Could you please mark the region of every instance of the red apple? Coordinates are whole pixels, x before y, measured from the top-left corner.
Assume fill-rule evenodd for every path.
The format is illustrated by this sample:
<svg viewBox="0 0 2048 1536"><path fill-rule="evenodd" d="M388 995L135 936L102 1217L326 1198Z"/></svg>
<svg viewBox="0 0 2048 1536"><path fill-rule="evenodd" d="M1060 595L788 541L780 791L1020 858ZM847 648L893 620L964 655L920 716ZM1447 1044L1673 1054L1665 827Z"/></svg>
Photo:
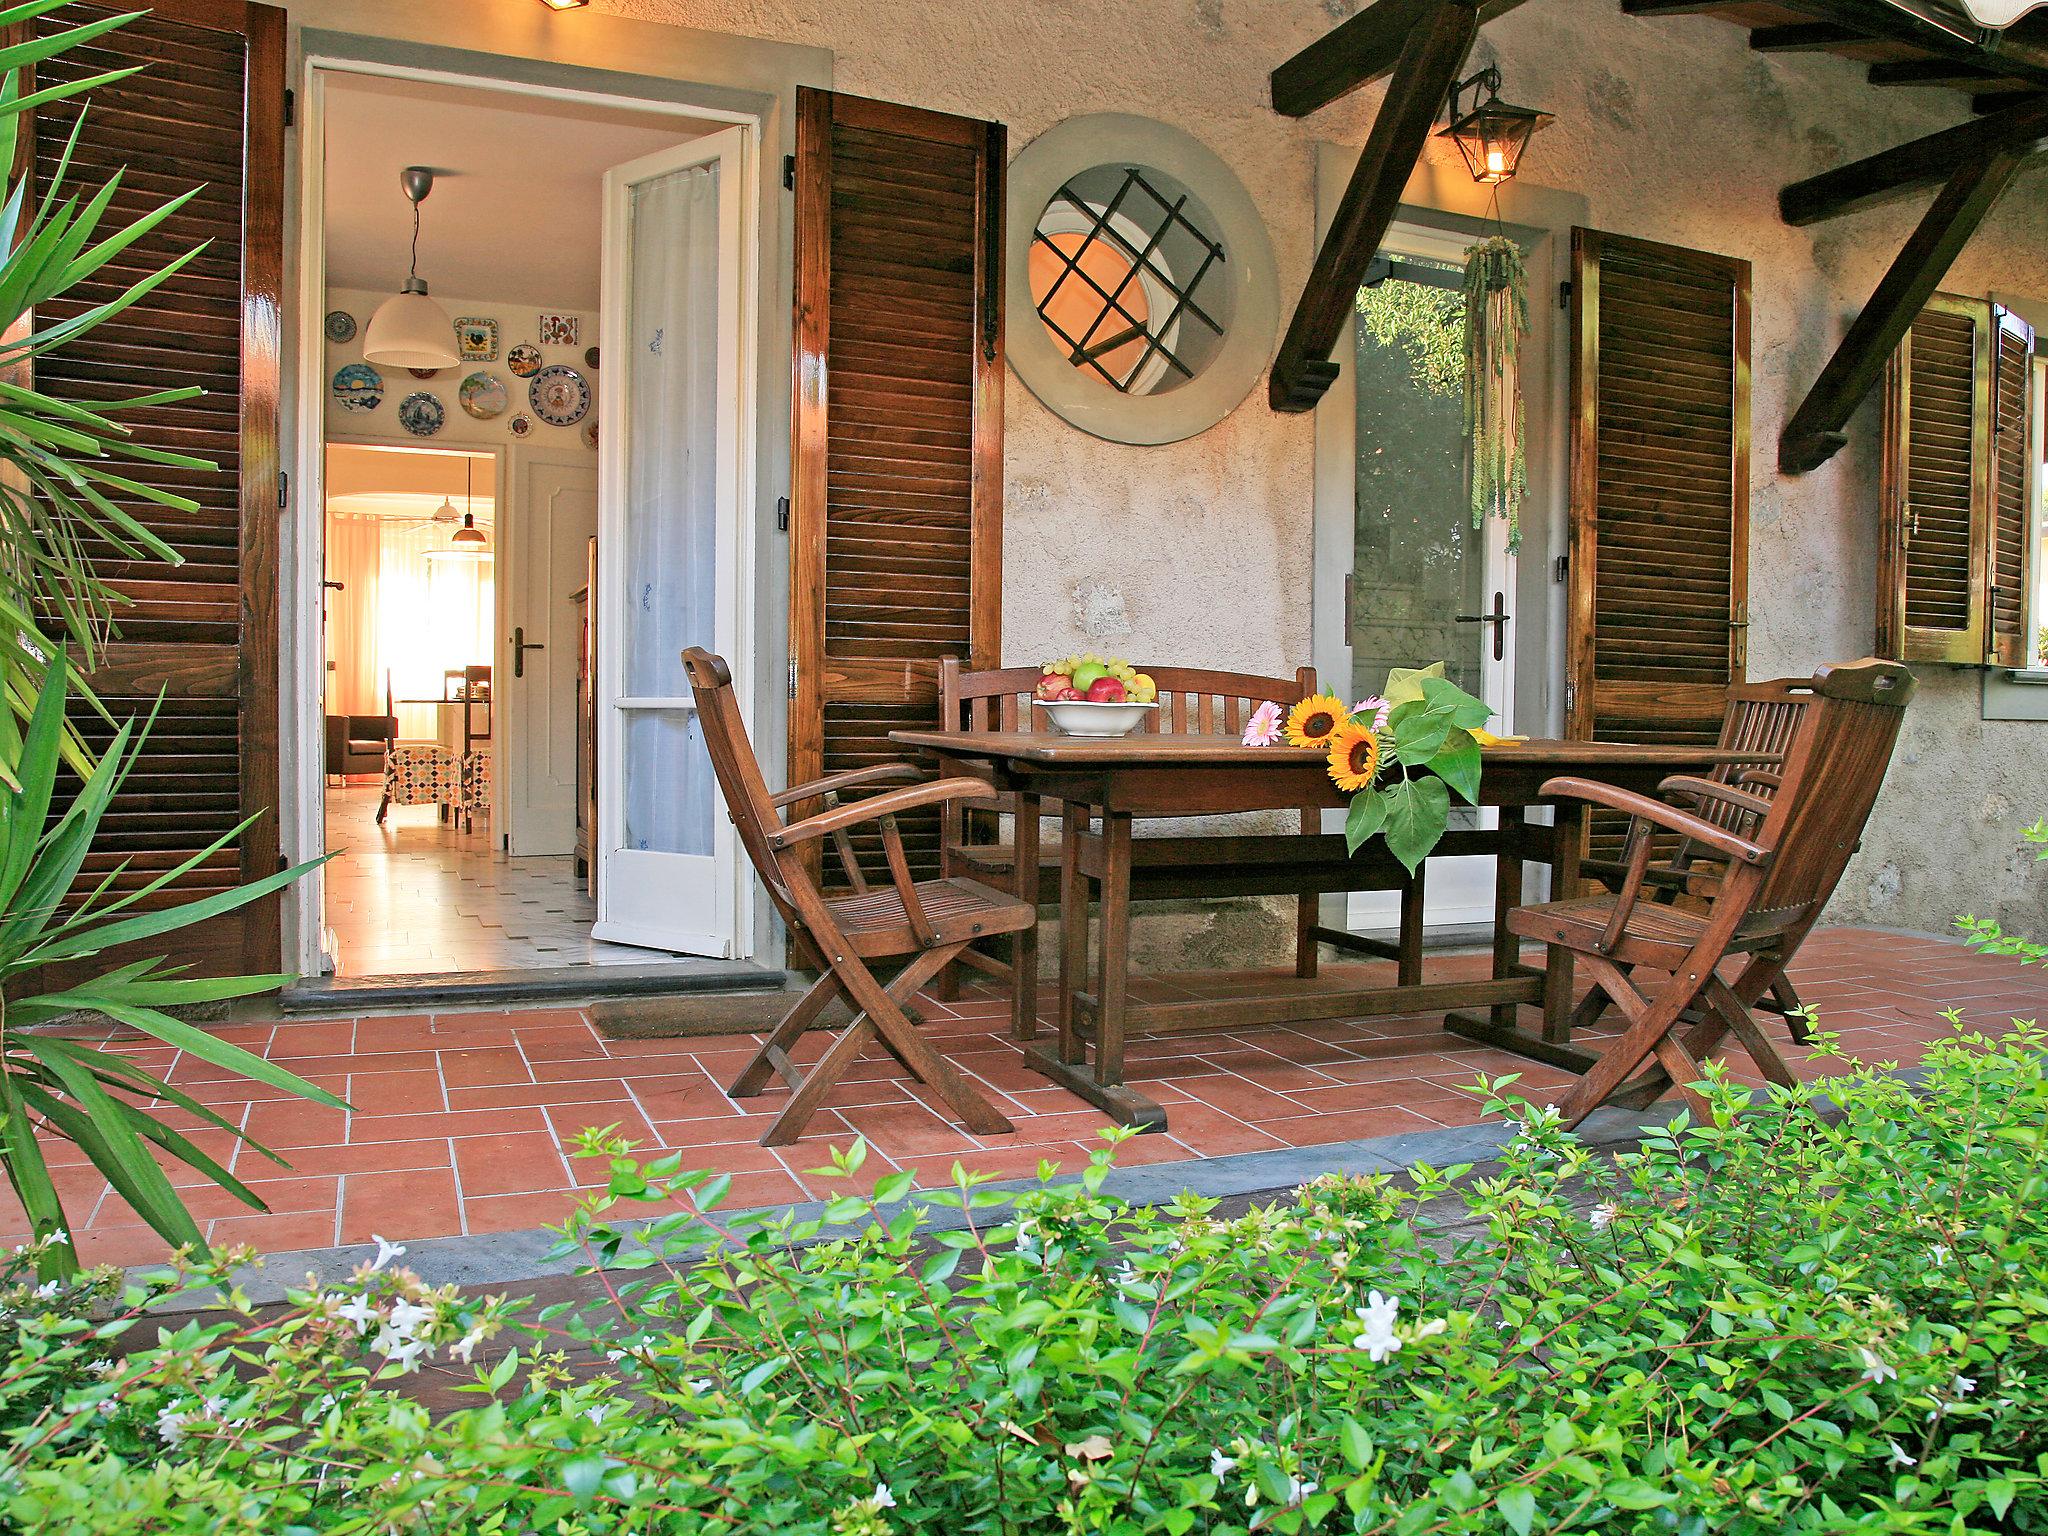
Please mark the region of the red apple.
<svg viewBox="0 0 2048 1536"><path fill-rule="evenodd" d="M1066 686L1055 697L1055 701L1062 702L1084 701L1086 696L1078 690L1070 686Z"/></svg>
<svg viewBox="0 0 2048 1536"><path fill-rule="evenodd" d="M1063 690L1071 688L1070 678L1064 674L1048 673L1041 678L1035 689L1035 698L1044 701L1058 700Z"/></svg>
<svg viewBox="0 0 2048 1536"><path fill-rule="evenodd" d="M1088 701L1099 703L1123 703L1126 699L1126 691L1121 681L1112 676L1105 675L1094 680L1089 686L1085 695Z"/></svg>

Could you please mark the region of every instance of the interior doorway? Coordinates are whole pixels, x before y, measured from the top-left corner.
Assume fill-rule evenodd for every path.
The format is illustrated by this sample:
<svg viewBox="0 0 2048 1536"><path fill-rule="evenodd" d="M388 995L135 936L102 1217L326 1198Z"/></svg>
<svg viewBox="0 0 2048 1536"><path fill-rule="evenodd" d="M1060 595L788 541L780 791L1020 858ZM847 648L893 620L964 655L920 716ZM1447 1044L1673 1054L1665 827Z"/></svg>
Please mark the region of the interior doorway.
<svg viewBox="0 0 2048 1536"><path fill-rule="evenodd" d="M743 957L752 912L723 828L649 798L709 776L687 698L634 698L622 671L648 615L662 616L653 640L737 647L751 561L742 516L751 456L748 320L754 125L722 113L375 66L314 64L309 75L306 291L319 294L319 339L301 370L320 450L301 464L320 511L323 754L313 763L324 848L318 946L323 969L348 982ZM623 708L657 705L659 730L617 733ZM681 248L706 253L691 263L655 259ZM633 921L604 921L622 903Z"/></svg>

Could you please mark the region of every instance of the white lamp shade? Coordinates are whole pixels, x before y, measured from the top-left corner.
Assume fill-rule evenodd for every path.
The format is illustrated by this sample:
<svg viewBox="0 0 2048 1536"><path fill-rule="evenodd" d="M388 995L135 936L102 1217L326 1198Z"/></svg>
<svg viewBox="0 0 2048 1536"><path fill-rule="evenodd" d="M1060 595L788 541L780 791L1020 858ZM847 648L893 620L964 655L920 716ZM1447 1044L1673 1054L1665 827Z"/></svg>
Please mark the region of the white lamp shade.
<svg viewBox="0 0 2048 1536"><path fill-rule="evenodd" d="M409 368L439 368L456 366L460 360L455 343L453 322L447 311L424 291L400 293L384 301L372 315L364 332L364 358L372 364Z"/></svg>
<svg viewBox="0 0 2048 1536"><path fill-rule="evenodd" d="M1984 27L2002 29L2011 25L2032 10L2043 4L2045 0L1962 0L1963 8L1975 22Z"/></svg>

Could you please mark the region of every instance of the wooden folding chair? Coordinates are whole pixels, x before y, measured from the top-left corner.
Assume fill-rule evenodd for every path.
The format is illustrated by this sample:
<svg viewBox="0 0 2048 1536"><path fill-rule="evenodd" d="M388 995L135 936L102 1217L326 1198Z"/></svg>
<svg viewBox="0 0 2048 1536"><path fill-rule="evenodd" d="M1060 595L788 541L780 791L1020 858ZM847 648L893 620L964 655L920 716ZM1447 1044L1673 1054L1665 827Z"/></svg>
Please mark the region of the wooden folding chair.
<svg viewBox="0 0 2048 1536"><path fill-rule="evenodd" d="M1819 671L1809 683L1786 690L1785 701L1797 711L1771 799L1726 782L1684 775L1664 781L1664 792L1740 811L1755 829L1747 833L1655 799L1575 777L1554 779L1544 785L1545 796L1574 798L1630 814L1624 876L1617 892L1520 908L1508 917L1513 933L1569 949L1594 982L1572 1017L1575 1028L1593 1024L1611 1003L1627 1025L1604 1049L1562 1106L1566 1124L1575 1125L1609 1099L1642 1102L1672 1082L1701 1113L1699 1058L1733 1033L1768 1080L1789 1087L1797 1081L1750 1013L1783 972L1842 876L1876 799L1915 680L1897 663L1868 659ZM1677 833L1726 863L1699 911L1645 899L1654 830ZM1724 979L1718 968L1728 956L1744 957L1734 980Z"/></svg>
<svg viewBox="0 0 2048 1536"><path fill-rule="evenodd" d="M1722 749L1781 759L1789 744L1811 682L1800 678L1783 678L1731 686L1716 746ZM1666 857L1652 857L1644 876L1644 894L1652 900L1697 906L1726 867L1719 854L1692 839L1680 837ZM1780 778L1774 766L1764 768L1752 762L1719 764L1705 778L1744 790L1766 801L1774 795ZM1804 1008L1790 981L1782 975L1756 1005L1784 1016L1795 1040L1805 1042L1811 1035ZM1708 822L1740 835L1753 831L1759 814L1743 805L1715 798L1698 799L1695 812ZM1582 861L1581 872L1617 892L1628 875L1625 860L1590 857Z"/></svg>
<svg viewBox="0 0 2048 1536"><path fill-rule="evenodd" d="M785 825L781 809L797 803L918 776L907 764L889 764L851 770L772 795L766 784L737 707L728 668L721 658L694 646L684 653L703 734L727 808L743 846L781 916L822 975L776 1026L728 1091L735 1097L756 1096L779 1073L794 1093L760 1141L771 1146L795 1141L823 1099L870 1042L878 1039L916 1078L932 1087L970 1130L982 1135L1011 1132L1014 1126L951 1066L906 1015L905 1004L976 939L1016 932L1036 921L1032 906L968 878L913 881L895 817L916 807L993 798L994 790L968 777L907 784ZM822 837L837 840L855 886L850 894L827 899L804 864L803 844ZM888 888L868 888L842 839L847 828L877 821L891 881ZM788 1055L795 1041L844 996L855 1016L807 1073ZM878 981L870 965L878 961L903 963L886 986Z"/></svg>

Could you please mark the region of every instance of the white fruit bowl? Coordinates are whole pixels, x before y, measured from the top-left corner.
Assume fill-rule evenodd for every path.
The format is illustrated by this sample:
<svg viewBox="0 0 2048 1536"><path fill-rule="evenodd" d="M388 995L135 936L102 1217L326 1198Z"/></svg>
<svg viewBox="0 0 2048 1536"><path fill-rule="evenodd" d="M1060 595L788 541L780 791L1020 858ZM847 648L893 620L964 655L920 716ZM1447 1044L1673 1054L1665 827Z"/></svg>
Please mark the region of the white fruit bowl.
<svg viewBox="0 0 2048 1536"><path fill-rule="evenodd" d="M1157 702L1126 702L1056 701L1034 700L1035 705L1047 712L1055 726L1063 733L1079 737L1120 737L1131 733L1143 722L1146 712L1157 709Z"/></svg>

